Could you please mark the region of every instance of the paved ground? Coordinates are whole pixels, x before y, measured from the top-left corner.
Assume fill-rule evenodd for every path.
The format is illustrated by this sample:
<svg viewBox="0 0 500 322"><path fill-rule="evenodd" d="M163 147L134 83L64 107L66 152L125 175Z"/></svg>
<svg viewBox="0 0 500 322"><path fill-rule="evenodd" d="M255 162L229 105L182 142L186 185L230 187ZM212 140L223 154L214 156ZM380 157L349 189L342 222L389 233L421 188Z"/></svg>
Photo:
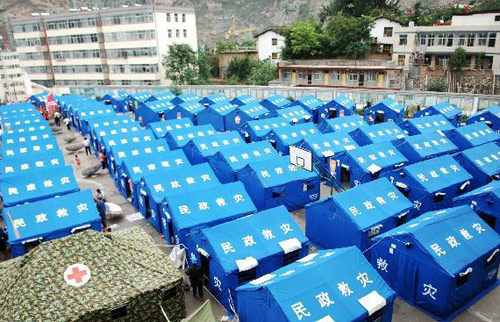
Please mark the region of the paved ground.
<svg viewBox="0 0 500 322"><path fill-rule="evenodd" d="M64 153L66 163L72 165L81 189L91 188L94 192L96 188L101 188L105 193L109 202L115 203L121 206L123 210L123 216L109 221L113 229L121 229L135 225L139 225L145 229L155 240L160 248L168 253L170 249L166 244L162 237L157 232L145 219L141 219L134 221L129 221L126 217L137 212L137 211L119 192L110 176L104 171L96 176L86 179L82 177L81 170L76 169L75 158L74 153L68 153L64 148L63 136L69 134L65 129L61 134L57 136L60 148ZM460 322L500 322L500 287L496 289L453 321ZM398 322L425 322L434 320L404 302L397 300L394 309L393 321ZM191 313L200 306L200 301L196 300L189 292L185 293L187 312ZM215 313L220 319L226 312L206 290L205 298L210 300ZM82 169L98 162L95 156L86 157L83 149L77 153L82 161ZM303 230L305 226L305 219L304 210L290 213ZM324 197L330 195L330 188L322 186L321 196ZM77 133L79 143L83 139Z"/></svg>

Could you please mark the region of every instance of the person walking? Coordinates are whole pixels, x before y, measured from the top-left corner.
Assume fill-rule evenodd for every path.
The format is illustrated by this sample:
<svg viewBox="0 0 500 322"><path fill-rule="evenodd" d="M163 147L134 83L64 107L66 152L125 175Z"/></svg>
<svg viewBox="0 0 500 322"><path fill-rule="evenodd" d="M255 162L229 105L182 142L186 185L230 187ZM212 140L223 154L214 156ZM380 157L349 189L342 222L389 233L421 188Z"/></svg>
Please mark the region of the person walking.
<svg viewBox="0 0 500 322"><path fill-rule="evenodd" d="M104 192L99 188L95 190L97 191L96 192L95 199L98 200L104 200L102 201L106 202L106 200Z"/></svg>
<svg viewBox="0 0 500 322"><path fill-rule="evenodd" d="M7 250L7 243L8 237L6 233L4 228L0 227L0 260L4 260L8 259Z"/></svg>
<svg viewBox="0 0 500 322"><path fill-rule="evenodd" d="M107 157L105 152L103 151L102 150L99 154L99 159L101 163L101 167L103 170L106 169L107 165Z"/></svg>
<svg viewBox="0 0 500 322"><path fill-rule="evenodd" d="M75 162L78 170L79 169L81 168L81 161L78 155L75 155Z"/></svg>
<svg viewBox="0 0 500 322"><path fill-rule="evenodd" d="M60 126L61 114L58 110L54 113L54 117L55 123L58 127Z"/></svg>
<svg viewBox="0 0 500 322"><path fill-rule="evenodd" d="M200 299L198 300L203 300L203 281L204 275L202 267L198 265L198 261L197 258L193 258L195 259L192 259L192 266L189 267L186 273L188 275L192 289L193 295L194 297Z"/></svg>
<svg viewBox="0 0 500 322"><path fill-rule="evenodd" d="M101 218L102 225L104 233L108 231L108 229L106 217L106 207L105 202L101 199L96 199L96 204L99 215Z"/></svg>
<svg viewBox="0 0 500 322"><path fill-rule="evenodd" d="M92 155L91 149L90 146L90 138L89 140L88 136L85 136L83 140L84 145L86 154L88 157L88 155Z"/></svg>
<svg viewBox="0 0 500 322"><path fill-rule="evenodd" d="M71 130L70 125L70 119L67 117L66 116L63 120L63 122L64 122L66 126L68 131L70 131Z"/></svg>

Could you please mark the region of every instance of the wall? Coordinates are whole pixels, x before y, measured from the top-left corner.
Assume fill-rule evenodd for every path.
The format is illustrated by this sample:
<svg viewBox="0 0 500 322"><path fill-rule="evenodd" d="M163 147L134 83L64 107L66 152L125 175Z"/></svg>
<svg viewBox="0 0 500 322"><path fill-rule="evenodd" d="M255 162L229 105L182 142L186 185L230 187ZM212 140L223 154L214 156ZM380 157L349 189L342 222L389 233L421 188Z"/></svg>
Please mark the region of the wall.
<svg viewBox="0 0 500 322"><path fill-rule="evenodd" d="M373 38L377 38L377 43L382 44L393 44L394 42L394 37L384 37L384 28L387 27L393 27L393 36L395 31L395 30L401 26L399 23L383 18L376 20L370 32L370 37Z"/></svg>
<svg viewBox="0 0 500 322"><path fill-rule="evenodd" d="M256 60L258 59L258 55L257 52L253 51L242 51L240 52L224 52L219 54L219 74L221 78L225 78L225 74L230 62L235 58L243 58L249 55L251 59Z"/></svg>

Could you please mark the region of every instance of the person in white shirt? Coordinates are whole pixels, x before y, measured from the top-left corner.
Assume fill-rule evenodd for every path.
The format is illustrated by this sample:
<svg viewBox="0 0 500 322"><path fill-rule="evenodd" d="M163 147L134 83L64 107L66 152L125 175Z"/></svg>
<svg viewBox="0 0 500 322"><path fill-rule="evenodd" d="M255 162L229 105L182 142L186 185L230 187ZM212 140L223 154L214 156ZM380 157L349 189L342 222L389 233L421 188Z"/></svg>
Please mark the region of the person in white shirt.
<svg viewBox="0 0 500 322"><path fill-rule="evenodd" d="M92 155L91 149L90 146L90 140L86 135L83 140L84 145L86 154L88 157L88 155Z"/></svg>

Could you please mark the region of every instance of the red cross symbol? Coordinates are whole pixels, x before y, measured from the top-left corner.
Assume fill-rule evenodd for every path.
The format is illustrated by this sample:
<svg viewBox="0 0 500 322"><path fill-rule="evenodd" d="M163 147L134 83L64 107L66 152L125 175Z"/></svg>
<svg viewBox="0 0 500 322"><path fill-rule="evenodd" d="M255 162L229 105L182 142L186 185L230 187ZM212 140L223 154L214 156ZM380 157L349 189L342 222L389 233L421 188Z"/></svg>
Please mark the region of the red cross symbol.
<svg viewBox="0 0 500 322"><path fill-rule="evenodd" d="M87 271L83 270L79 270L79 268L75 266L72 269L72 274L68 275L67 278L69 280L74 279L76 283L82 283L83 279L83 277L87 275Z"/></svg>
<svg viewBox="0 0 500 322"><path fill-rule="evenodd" d="M68 266L64 273L64 279L66 283L72 286L77 287L83 286L85 284L89 281L91 277L91 273L88 267L83 264L75 264Z"/></svg>

